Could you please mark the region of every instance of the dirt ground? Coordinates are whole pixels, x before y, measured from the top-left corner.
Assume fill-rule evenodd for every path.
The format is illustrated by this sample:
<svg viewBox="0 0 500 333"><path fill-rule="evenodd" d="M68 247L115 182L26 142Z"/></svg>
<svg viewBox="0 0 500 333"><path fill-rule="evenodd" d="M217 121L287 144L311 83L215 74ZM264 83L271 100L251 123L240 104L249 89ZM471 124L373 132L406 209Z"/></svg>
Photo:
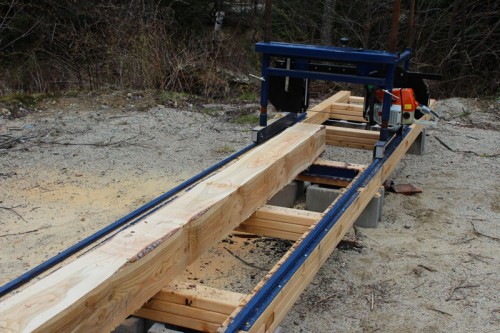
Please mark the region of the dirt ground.
<svg viewBox="0 0 500 333"><path fill-rule="evenodd" d="M411 183L424 190L421 194L407 196L386 192L382 221L377 229L357 229L357 236L364 246L360 249L344 248L335 251L282 323L283 332L497 332L500 328L500 178L499 100L476 101L455 98L439 101L435 109L442 117L438 125L427 129L426 140L427 153L422 156L407 155L393 174L394 183ZM5 283L166 191L170 188L250 143L250 128L254 125L242 120L241 114L258 106L242 103L221 105L180 103L173 100L152 107L142 93L116 92L101 95L80 95L46 99L24 117L11 120L0 116L0 236L0 285ZM249 292L289 247L290 242L264 238L243 238L236 235L227 238L183 273L183 279L240 292ZM357 163L368 163L371 152L335 148L326 152L329 159ZM7 148L5 141L15 139Z"/></svg>

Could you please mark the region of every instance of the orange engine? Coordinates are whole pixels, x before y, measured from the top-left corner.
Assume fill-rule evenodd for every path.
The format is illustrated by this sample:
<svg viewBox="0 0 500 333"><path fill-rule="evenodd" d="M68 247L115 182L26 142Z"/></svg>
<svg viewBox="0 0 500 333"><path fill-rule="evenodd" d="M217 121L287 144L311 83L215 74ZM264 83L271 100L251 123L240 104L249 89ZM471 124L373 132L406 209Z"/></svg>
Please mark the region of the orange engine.
<svg viewBox="0 0 500 333"><path fill-rule="evenodd" d="M409 88L396 88L392 90L392 100L391 111L399 111L401 118L396 121L397 123L404 124L412 124L415 119L415 111L419 104L416 100L414 94L413 89ZM376 90L376 97L379 103L382 104L384 96L386 93L382 90ZM381 116L381 110L379 110L379 116Z"/></svg>

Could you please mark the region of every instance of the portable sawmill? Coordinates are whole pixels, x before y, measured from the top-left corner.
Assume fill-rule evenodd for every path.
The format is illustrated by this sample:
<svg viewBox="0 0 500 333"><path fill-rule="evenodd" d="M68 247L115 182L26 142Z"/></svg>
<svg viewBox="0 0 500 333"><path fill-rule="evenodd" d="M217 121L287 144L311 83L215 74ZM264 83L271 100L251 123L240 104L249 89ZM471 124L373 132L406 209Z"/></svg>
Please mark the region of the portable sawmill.
<svg viewBox="0 0 500 333"><path fill-rule="evenodd" d="M253 142L263 142L284 128L301 120L309 107L310 80L322 80L363 85L365 92L363 114L367 129L380 131L380 139L374 148L374 156L381 158L384 154L384 147L392 134L401 133L403 127L419 121L428 125L433 122L419 120L425 114L430 114L435 120L439 116L429 108L430 94L425 79L433 80L440 79L439 75L413 72L409 70L411 53L410 49L397 53L348 47L346 38L343 38L341 47L294 44L275 42L262 42L256 44L256 51L262 54L261 95L261 106L260 123L253 133ZM285 112L285 116L268 124L267 110L269 101L276 110Z"/></svg>

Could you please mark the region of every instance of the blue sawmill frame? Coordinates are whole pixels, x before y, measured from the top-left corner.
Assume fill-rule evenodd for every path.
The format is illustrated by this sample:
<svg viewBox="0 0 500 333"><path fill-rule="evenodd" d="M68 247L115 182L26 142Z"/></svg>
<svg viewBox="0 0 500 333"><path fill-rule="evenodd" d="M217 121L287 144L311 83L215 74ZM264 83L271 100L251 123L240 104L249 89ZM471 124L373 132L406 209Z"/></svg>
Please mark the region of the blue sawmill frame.
<svg viewBox="0 0 500 333"><path fill-rule="evenodd" d="M344 47L323 46L274 42L258 42L255 47L255 51L262 54L262 68L261 97L260 104L261 108L260 121L260 126L266 126L269 88L269 76L273 76L332 81L357 84L377 86L386 90L392 92L396 67L402 64L408 71L411 54L411 48L400 53ZM355 74L341 74L309 70L310 61L321 61L339 63L350 66L355 70ZM389 138L389 132L387 126L390 116L391 98L390 94L385 94L382 109L382 128L380 132L380 141L387 142ZM295 68L277 68L271 66L271 58L281 58L292 59Z"/></svg>

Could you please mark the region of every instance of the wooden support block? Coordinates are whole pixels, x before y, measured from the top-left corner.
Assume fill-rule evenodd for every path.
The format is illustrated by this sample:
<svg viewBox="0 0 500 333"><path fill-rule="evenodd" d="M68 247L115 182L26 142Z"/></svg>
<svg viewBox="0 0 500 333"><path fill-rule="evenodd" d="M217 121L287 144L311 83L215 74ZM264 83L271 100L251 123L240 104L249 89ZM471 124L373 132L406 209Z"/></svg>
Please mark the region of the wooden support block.
<svg viewBox="0 0 500 333"><path fill-rule="evenodd" d="M192 329L214 332L218 327L236 307L245 295L228 291L212 288L201 285L196 285L176 282L163 289L145 304L133 315L148 319L155 320Z"/></svg>
<svg viewBox="0 0 500 333"><path fill-rule="evenodd" d="M315 165L328 167L337 168L341 168L355 170L359 172L364 170L367 167L364 165L351 163L334 161L326 160L319 158L312 164Z"/></svg>
<svg viewBox="0 0 500 333"><path fill-rule="evenodd" d="M367 144L372 146L378 141L377 139L358 137L344 136L334 135L330 135L326 134L326 140L329 141L341 141L353 143L358 143Z"/></svg>
<svg viewBox="0 0 500 333"><path fill-rule="evenodd" d="M329 119L330 115L331 105L332 103L341 102L346 102L351 94L350 91L340 91L327 99L309 109L307 112L307 118L303 122L307 123L318 124L322 124Z"/></svg>
<svg viewBox="0 0 500 333"><path fill-rule="evenodd" d="M367 138L371 139L375 141L378 141L380 134L378 131L374 131L358 129L349 128L336 126L326 126L326 134L329 135L333 135L349 137L362 138Z"/></svg>
<svg viewBox="0 0 500 333"><path fill-rule="evenodd" d="M320 177L304 175L300 175L295 178L298 180L306 181L317 184L342 187L347 187L351 181L347 180L335 179Z"/></svg>
<svg viewBox="0 0 500 333"><path fill-rule="evenodd" d="M321 218L322 214L314 212L296 209L265 205L258 210L253 215L239 226L236 230L268 237L280 238L290 240L298 240L302 234L307 231L308 227L313 224Z"/></svg>
<svg viewBox="0 0 500 333"><path fill-rule="evenodd" d="M348 102L351 103L365 104L364 103L364 97L355 96L351 96L348 98Z"/></svg>
<svg viewBox="0 0 500 333"><path fill-rule="evenodd" d="M329 145L335 146L352 148L356 149L373 150L374 146L374 145L359 143L355 143L348 141L334 140L330 139L326 141L326 144Z"/></svg>
<svg viewBox="0 0 500 333"><path fill-rule="evenodd" d="M339 120L353 121L362 123L366 123L367 121L360 115L347 115L337 114L333 112L331 112L330 115L330 119Z"/></svg>
<svg viewBox="0 0 500 333"><path fill-rule="evenodd" d="M264 144L257 147L226 168L201 182L183 195L136 224L122 231L85 254L21 291L0 302L0 331L43 331L52 332L87 331L110 331L139 308L208 249L224 237L313 162L324 149L325 131L323 126L301 123L295 125Z"/></svg>
<svg viewBox="0 0 500 333"><path fill-rule="evenodd" d="M335 102L331 104L332 108L333 111L333 109L338 110L345 110L356 111L360 113L363 113L364 109L364 106L360 104L344 103Z"/></svg>
<svg viewBox="0 0 500 333"><path fill-rule="evenodd" d="M301 225L306 226L310 226L320 218L321 218L321 214L314 212L303 210L291 208L280 207L268 205L264 205L264 206L258 209L252 216L252 218L257 218L271 220L285 223Z"/></svg>

